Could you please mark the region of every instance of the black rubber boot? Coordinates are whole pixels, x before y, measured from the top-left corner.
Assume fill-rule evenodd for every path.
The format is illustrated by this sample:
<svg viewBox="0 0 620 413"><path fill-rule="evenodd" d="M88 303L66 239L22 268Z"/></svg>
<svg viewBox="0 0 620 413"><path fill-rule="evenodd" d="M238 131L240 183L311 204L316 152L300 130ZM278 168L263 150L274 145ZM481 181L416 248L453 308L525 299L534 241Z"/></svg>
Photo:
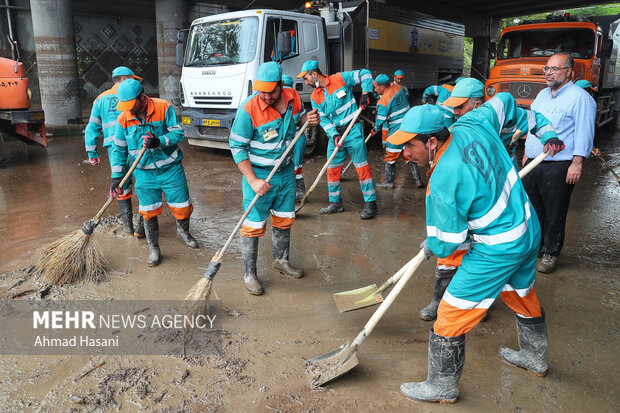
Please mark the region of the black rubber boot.
<svg viewBox="0 0 620 413"><path fill-rule="evenodd" d="M156 266L160 263L161 255L158 241L159 237L159 230L158 221L157 217L154 217L149 220L145 220L144 226L145 230L145 233L149 248L149 254L147 264L150 268Z"/></svg>
<svg viewBox="0 0 620 413"><path fill-rule="evenodd" d="M296 201L301 201L305 195L306 193L305 184L303 178L295 180L296 184Z"/></svg>
<svg viewBox="0 0 620 413"><path fill-rule="evenodd" d="M340 201L334 202L330 202L329 206L320 210L320 214L330 214L342 212L344 211L343 205L341 199Z"/></svg>
<svg viewBox="0 0 620 413"><path fill-rule="evenodd" d="M415 162L411 161L410 161L406 163L408 163L411 169L414 180L416 185L420 188L424 186L424 184L421 177L420 170L418 166Z"/></svg>
<svg viewBox="0 0 620 413"><path fill-rule="evenodd" d="M465 360L465 335L454 337L445 337L437 335L431 329L429 340L428 363L428 373L427 380L423 382L414 382L401 384L400 389L402 394L408 398L417 401L426 402L455 403L459 393L458 386Z"/></svg>
<svg viewBox="0 0 620 413"><path fill-rule="evenodd" d="M242 237L242 254L245 265L245 271L244 280L246 288L251 295L262 295L264 291L262 286L258 280L256 267L258 250L258 245L259 237Z"/></svg>
<svg viewBox="0 0 620 413"><path fill-rule="evenodd" d="M177 232L180 237L184 241L185 245L191 248L198 248L197 242L193 236L189 233L189 218L185 218L187 219L177 220Z"/></svg>
<svg viewBox="0 0 620 413"><path fill-rule="evenodd" d="M419 315L422 320L427 321L431 321L437 319L437 310L442 297L446 289L456 272L456 269L436 269L436 274L432 302L421 310Z"/></svg>
<svg viewBox="0 0 620 413"><path fill-rule="evenodd" d="M143 238L145 237L144 220L142 216L143 215L138 215L138 221L137 225L134 230L134 234L133 235L138 238Z"/></svg>
<svg viewBox="0 0 620 413"><path fill-rule="evenodd" d="M124 232L128 234L133 234L134 232L133 220L132 205L130 197L129 199L119 200L118 201L119 208L124 229Z"/></svg>
<svg viewBox="0 0 620 413"><path fill-rule="evenodd" d="M385 165L385 179L383 183L378 184L379 187L391 189L395 186L394 182L395 178L395 163L390 163L386 162Z"/></svg>
<svg viewBox="0 0 620 413"><path fill-rule="evenodd" d="M282 229L274 227L272 229L272 250L274 258L274 262L273 265L274 269L287 276L293 278L299 278L303 277L303 271L299 269L292 267L289 262L290 238L290 229Z"/></svg>
<svg viewBox="0 0 620 413"><path fill-rule="evenodd" d="M370 202L366 202L360 216L361 219L369 219L373 217L377 214L377 210L376 201L372 201Z"/></svg>
<svg viewBox="0 0 620 413"><path fill-rule="evenodd" d="M546 359L548 343L544 311L540 317L532 318L523 318L516 316L518 339L520 351L516 351L508 348L500 348L500 356L507 362L517 366L531 371L540 377L544 377L548 371L548 367Z"/></svg>

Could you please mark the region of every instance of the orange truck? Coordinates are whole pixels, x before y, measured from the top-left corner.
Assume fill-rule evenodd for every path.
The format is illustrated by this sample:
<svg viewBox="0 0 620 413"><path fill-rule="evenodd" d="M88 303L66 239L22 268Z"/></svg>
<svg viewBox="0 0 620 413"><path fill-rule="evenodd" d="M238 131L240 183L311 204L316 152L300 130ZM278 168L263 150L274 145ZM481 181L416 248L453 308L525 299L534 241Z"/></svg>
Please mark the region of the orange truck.
<svg viewBox="0 0 620 413"><path fill-rule="evenodd" d="M521 24L503 29L497 44L491 43L491 55L496 58L496 62L485 85L486 100L501 92L509 92L514 96L519 106L529 107L539 92L547 87L543 70L550 55L561 51L570 53L574 59L573 80L587 79L596 89L593 96L597 102L597 111L596 126L599 127L616 120L620 102L618 94L620 89L620 58L618 51L620 40L620 15L583 18L566 14L562 16L549 16L543 21L527 21Z"/></svg>
<svg viewBox="0 0 620 413"><path fill-rule="evenodd" d="M30 110L30 104L31 92L29 88L29 80L25 75L24 65L19 61L0 57L0 160L3 160L3 134L15 137L29 144L38 144L47 147L44 112L40 110Z"/></svg>

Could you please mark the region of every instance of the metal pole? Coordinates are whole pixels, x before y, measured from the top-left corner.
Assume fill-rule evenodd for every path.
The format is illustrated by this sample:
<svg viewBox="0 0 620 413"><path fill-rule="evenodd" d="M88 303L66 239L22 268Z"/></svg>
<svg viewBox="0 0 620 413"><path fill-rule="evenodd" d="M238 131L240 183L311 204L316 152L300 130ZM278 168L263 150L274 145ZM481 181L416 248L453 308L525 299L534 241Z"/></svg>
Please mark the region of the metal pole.
<svg viewBox="0 0 620 413"><path fill-rule="evenodd" d="M12 60L16 60L16 54L14 42L14 38L12 25L11 18L9 0L5 0L6 16L7 14L8 30L10 39L9 41L11 45L12 59Z"/></svg>

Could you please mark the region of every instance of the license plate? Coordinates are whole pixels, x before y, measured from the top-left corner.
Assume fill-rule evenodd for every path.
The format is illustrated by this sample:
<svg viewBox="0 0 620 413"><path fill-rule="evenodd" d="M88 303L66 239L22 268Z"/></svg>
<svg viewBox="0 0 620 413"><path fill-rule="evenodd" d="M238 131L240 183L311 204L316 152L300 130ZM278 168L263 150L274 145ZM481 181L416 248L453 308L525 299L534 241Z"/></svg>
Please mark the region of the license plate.
<svg viewBox="0 0 620 413"><path fill-rule="evenodd" d="M209 126L220 127L220 120L207 119L203 119L203 122L202 122L204 126Z"/></svg>

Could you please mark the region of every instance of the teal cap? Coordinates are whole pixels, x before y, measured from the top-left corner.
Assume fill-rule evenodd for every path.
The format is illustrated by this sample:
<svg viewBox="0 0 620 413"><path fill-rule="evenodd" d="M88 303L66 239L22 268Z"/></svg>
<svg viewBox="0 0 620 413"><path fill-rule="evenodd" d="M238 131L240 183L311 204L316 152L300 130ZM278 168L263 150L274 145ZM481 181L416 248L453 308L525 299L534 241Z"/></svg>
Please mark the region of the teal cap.
<svg viewBox="0 0 620 413"><path fill-rule="evenodd" d="M140 82L134 79L128 79L121 82L118 86L117 91L117 95L119 99L117 106L117 111L127 111L132 109L135 103L136 98L143 92L143 88Z"/></svg>
<svg viewBox="0 0 620 413"><path fill-rule="evenodd" d="M293 84L293 78L290 76L286 74L283 74L282 77L282 81L285 86L292 86Z"/></svg>
<svg viewBox="0 0 620 413"><path fill-rule="evenodd" d="M404 77L405 75L403 71L399 69L394 72L394 77Z"/></svg>
<svg viewBox="0 0 620 413"><path fill-rule="evenodd" d="M585 79L581 79L577 81L576 80L575 85L576 85L584 89L585 89L589 88L594 89L594 87L592 84L592 83Z"/></svg>
<svg viewBox="0 0 620 413"><path fill-rule="evenodd" d="M474 78L464 78L454 87L451 93L451 97L445 100L442 104L451 107L458 107L472 97L484 97L484 84L480 81Z"/></svg>
<svg viewBox="0 0 620 413"><path fill-rule="evenodd" d="M297 76L297 78L301 78L305 75L307 71L317 69L319 68L319 64L318 61L314 60L309 60L303 63L301 71Z"/></svg>
<svg viewBox="0 0 620 413"><path fill-rule="evenodd" d="M121 76L129 76L139 81L142 81L142 78L136 76L132 70L124 66L122 66L115 68L112 72L112 77Z"/></svg>
<svg viewBox="0 0 620 413"><path fill-rule="evenodd" d="M379 85L388 85L391 83L389 77L385 74L379 74L375 79L375 83Z"/></svg>
<svg viewBox="0 0 620 413"><path fill-rule="evenodd" d="M462 80L468 78L464 76L460 76L462 77L458 77L455 81L455 85L459 83Z"/></svg>
<svg viewBox="0 0 620 413"><path fill-rule="evenodd" d="M256 76L256 80L254 84L253 89L258 91L265 92L271 92L275 89L276 84L282 80L282 70L280 64L276 62L265 62L259 66Z"/></svg>
<svg viewBox="0 0 620 413"><path fill-rule="evenodd" d="M419 134L430 134L435 133L445 128L444 115L442 111L435 105L426 104L415 106L410 109L403 118L399 130L392 134L387 140L390 144L399 145L407 142Z"/></svg>

